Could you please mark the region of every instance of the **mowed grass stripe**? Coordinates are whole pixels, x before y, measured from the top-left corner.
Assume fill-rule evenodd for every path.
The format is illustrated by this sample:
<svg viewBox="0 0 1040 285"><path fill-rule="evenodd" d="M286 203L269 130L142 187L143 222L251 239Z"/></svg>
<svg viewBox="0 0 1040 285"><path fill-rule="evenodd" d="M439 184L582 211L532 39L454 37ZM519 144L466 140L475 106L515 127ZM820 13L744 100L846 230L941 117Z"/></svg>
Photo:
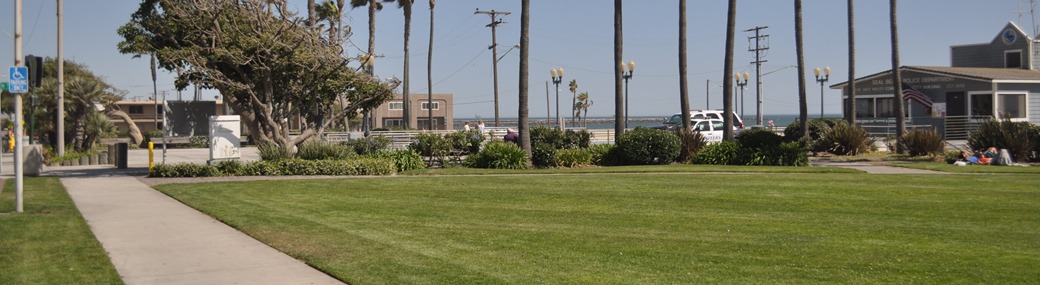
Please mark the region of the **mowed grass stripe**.
<svg viewBox="0 0 1040 285"><path fill-rule="evenodd" d="M215 183L159 186L163 191L333 275L354 284L429 283L706 283L922 282L927 283L969 282L1024 283L1040 280L1040 193L1040 175L988 175L742 174L715 175L693 174L583 174L579 175L428 177Z"/></svg>

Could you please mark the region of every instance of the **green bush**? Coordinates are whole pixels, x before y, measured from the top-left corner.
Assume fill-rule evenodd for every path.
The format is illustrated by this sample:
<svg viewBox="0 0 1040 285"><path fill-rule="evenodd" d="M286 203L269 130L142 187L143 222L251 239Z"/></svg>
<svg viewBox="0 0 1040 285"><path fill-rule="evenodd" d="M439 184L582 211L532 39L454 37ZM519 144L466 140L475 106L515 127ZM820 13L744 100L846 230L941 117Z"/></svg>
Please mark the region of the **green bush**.
<svg viewBox="0 0 1040 285"><path fill-rule="evenodd" d="M474 154L478 152L485 138L478 130L472 130L468 131L459 131L451 133L445 135L445 138L450 142L452 150L463 155Z"/></svg>
<svg viewBox="0 0 1040 285"><path fill-rule="evenodd" d="M938 132L932 129L919 129L906 132L899 141L907 152L912 156L937 155L942 153L945 147L945 144Z"/></svg>
<svg viewBox="0 0 1040 285"><path fill-rule="evenodd" d="M535 142L532 146L532 154L531 156L532 164L537 167L554 167L558 165L556 158L557 148L550 144L545 142Z"/></svg>
<svg viewBox="0 0 1040 285"><path fill-rule="evenodd" d="M631 131L625 133L618 138L617 145L624 159L625 164L639 165L660 164L667 164L673 162L675 158L679 155L680 142L678 137L666 131L641 127L637 127Z"/></svg>
<svg viewBox="0 0 1040 285"><path fill-rule="evenodd" d="M275 176L282 175L281 169L275 163L268 161L255 161L243 165L239 174L243 176Z"/></svg>
<svg viewBox="0 0 1040 285"><path fill-rule="evenodd" d="M380 175L391 175L395 173L396 167L392 160L383 158L358 158L349 160L315 160L287 159L270 162L257 162L245 165L243 167L242 175L314 175L337 176Z"/></svg>
<svg viewBox="0 0 1040 285"><path fill-rule="evenodd" d="M775 166L809 166L809 160L805 150L800 146L798 142L785 142L778 145L768 146L761 146L757 148L743 148L745 154L742 158L747 159L741 164L748 165Z"/></svg>
<svg viewBox="0 0 1040 285"><path fill-rule="evenodd" d="M1032 152L1038 149L1040 143L1037 139L1037 127L1027 122L1013 122L1006 118L1002 120L988 120L982 123L977 130L969 134L968 142L968 146L975 150L984 150L990 147L995 147L999 149L1007 149L1015 161L1031 159L1033 155Z"/></svg>
<svg viewBox="0 0 1040 285"><path fill-rule="evenodd" d="M424 132L416 135L415 140L407 147L425 157L437 158L443 161L448 154L449 156L452 147L451 142L438 134Z"/></svg>
<svg viewBox="0 0 1040 285"><path fill-rule="evenodd" d="M774 147L778 147L783 141L783 137L782 137L772 130L763 128L755 128L753 129L749 129L742 132L736 137L737 142L743 147L753 149L761 149Z"/></svg>
<svg viewBox="0 0 1040 285"><path fill-rule="evenodd" d="M615 145L611 144L599 144L590 146L587 150L590 154L593 165L594 164L602 166L612 166L621 165L622 158L621 158L620 154Z"/></svg>
<svg viewBox="0 0 1040 285"><path fill-rule="evenodd" d="M535 127L530 129L532 145L539 143L547 144L556 149L565 149L588 148L590 144L591 134L585 130L572 130L560 131L559 129L555 128L541 126L539 127Z"/></svg>
<svg viewBox="0 0 1040 285"><path fill-rule="evenodd" d="M527 154L516 144L504 142L492 142L488 144L477 154L468 156L466 160L466 165L470 167L477 168L510 169L523 169L527 168Z"/></svg>
<svg viewBox="0 0 1040 285"><path fill-rule="evenodd" d="M724 165L740 165L744 164L741 155L742 149L738 143L734 141L723 141L718 143L708 145L701 149L693 158L693 164Z"/></svg>
<svg viewBox="0 0 1040 285"><path fill-rule="evenodd" d="M320 141L315 139L306 142L301 145L296 153L296 158L307 160L339 160L348 159L356 156L353 150L339 144Z"/></svg>
<svg viewBox="0 0 1040 285"><path fill-rule="evenodd" d="M809 121L809 140L804 143L812 152L816 153L827 152L832 146L827 142L820 139L829 133L832 128L840 123L846 122L840 119L830 118L832 119L813 119ZM796 120L785 128L783 139L786 141L800 141L802 137L803 133L801 129L800 120Z"/></svg>
<svg viewBox="0 0 1040 285"><path fill-rule="evenodd" d="M557 151L555 158L559 166L566 167L573 167L587 165L592 165L592 156L590 152L586 149L562 149Z"/></svg>
<svg viewBox="0 0 1040 285"><path fill-rule="evenodd" d="M209 148L209 137L207 136L193 136L189 138L189 146L192 148Z"/></svg>
<svg viewBox="0 0 1040 285"><path fill-rule="evenodd" d="M834 126L820 141L828 146L828 152L838 155L856 155L867 152L874 143L874 139L862 128L858 126L851 126L845 122L841 122Z"/></svg>
<svg viewBox="0 0 1040 285"><path fill-rule="evenodd" d="M707 142L702 134L697 131L683 131L683 128L676 128L674 133L679 139L681 144L680 147L680 155L676 158L676 162L685 163L691 162L693 158L701 149L707 145Z"/></svg>
<svg viewBox="0 0 1040 285"><path fill-rule="evenodd" d="M293 154L291 150L285 148L273 143L258 143L257 148L260 158L265 161L275 161L289 159L293 158Z"/></svg>
<svg viewBox="0 0 1040 285"><path fill-rule="evenodd" d="M372 136L350 140L342 144L354 151L357 155L367 155L374 154L389 148L392 143L392 139L381 135Z"/></svg>
<svg viewBox="0 0 1040 285"><path fill-rule="evenodd" d="M215 164L214 166L221 174L221 176L235 176L240 174L244 165L240 161L236 160L224 160Z"/></svg>
<svg viewBox="0 0 1040 285"><path fill-rule="evenodd" d="M392 160L396 167L396 171L400 172L417 169L425 168L426 166L419 154L409 149L403 150L384 150L372 155L374 157L388 159Z"/></svg>
<svg viewBox="0 0 1040 285"><path fill-rule="evenodd" d="M221 176L221 172L216 167L208 165L203 165L188 163L178 163L174 164L156 164L149 170L148 177L208 177Z"/></svg>

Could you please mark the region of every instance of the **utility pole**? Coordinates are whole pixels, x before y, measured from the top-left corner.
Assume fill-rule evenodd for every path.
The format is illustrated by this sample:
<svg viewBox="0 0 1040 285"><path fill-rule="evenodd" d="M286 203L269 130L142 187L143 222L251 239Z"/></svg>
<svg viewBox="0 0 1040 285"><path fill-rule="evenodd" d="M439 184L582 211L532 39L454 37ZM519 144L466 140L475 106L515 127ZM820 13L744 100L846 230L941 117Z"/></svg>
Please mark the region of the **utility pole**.
<svg viewBox="0 0 1040 285"><path fill-rule="evenodd" d="M23 145L23 129L22 124L23 120L22 111L23 113L22 93L14 93L15 97L14 105L15 109L15 116L14 129L15 138L14 161L14 169L16 181L16 194L15 199L16 207L15 211L19 213L23 212L23 174L24 168ZM14 0L14 10L15 14L14 21L14 66L25 66L22 57L22 0Z"/></svg>
<svg viewBox="0 0 1040 285"><path fill-rule="evenodd" d="M762 126L763 117L762 110L763 108L762 79L761 65L767 61L762 59L764 56L764 52L769 49L768 42L768 35L762 35L760 31L769 27L767 26L758 26L751 29L745 30L745 32L754 32L755 36L749 36L749 47L748 51L755 53L755 61L751 62L756 65L756 84L757 106L756 125ZM751 40L754 40L754 46L750 44Z"/></svg>
<svg viewBox="0 0 1040 285"><path fill-rule="evenodd" d="M706 105L704 110L710 110L710 79L706 80Z"/></svg>
<svg viewBox="0 0 1040 285"><path fill-rule="evenodd" d="M499 102L498 73L497 65L498 59L497 52L496 27L501 24L506 23L502 20L497 18L498 15L508 15L512 12L497 11L493 10L487 11L482 11L478 8L474 14L486 14L490 16L492 22L485 26L490 27L492 32L492 45L487 48L492 50L494 87L494 100L495 122L495 127L500 127Z"/></svg>
<svg viewBox="0 0 1040 285"><path fill-rule="evenodd" d="M58 86L57 91L57 119L56 124L57 142L57 152L58 156L63 156L65 152L64 145L64 79L63 72L64 74L63 39L63 0L57 0L57 82Z"/></svg>

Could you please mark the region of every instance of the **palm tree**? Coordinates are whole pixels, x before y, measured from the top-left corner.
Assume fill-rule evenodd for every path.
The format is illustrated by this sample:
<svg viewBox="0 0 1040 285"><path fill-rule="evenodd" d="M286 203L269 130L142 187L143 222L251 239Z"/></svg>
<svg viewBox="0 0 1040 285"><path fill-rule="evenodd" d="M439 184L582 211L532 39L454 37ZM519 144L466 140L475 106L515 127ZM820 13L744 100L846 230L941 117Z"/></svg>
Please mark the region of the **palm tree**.
<svg viewBox="0 0 1040 285"><path fill-rule="evenodd" d="M342 11L334 1L330 0L326 0L315 8L317 20L327 21L329 23L328 34L330 42L336 43L338 45L341 43L339 37L342 20Z"/></svg>
<svg viewBox="0 0 1040 285"><path fill-rule="evenodd" d="M683 132L688 132L690 129L690 114L688 90L688 86L687 49L686 0L679 0L679 48L678 55L679 59L680 87L680 101L682 118L682 128Z"/></svg>
<svg viewBox="0 0 1040 285"><path fill-rule="evenodd" d="M593 102L589 98L589 92L583 92L577 96L578 104L577 102L579 114L584 113L582 116L582 126L587 128L587 113L588 109L592 106Z"/></svg>
<svg viewBox="0 0 1040 285"><path fill-rule="evenodd" d="M432 96L433 92L432 91L432 67L434 36L434 14L435 0L429 0L430 17L429 36L428 59L427 77L428 81L428 113L429 131L434 129L433 119Z"/></svg>
<svg viewBox="0 0 1040 285"><path fill-rule="evenodd" d="M797 63L799 102L799 118L803 139L809 139L807 99L805 79L804 58L802 12L802 0L794 0L795 12L795 31Z"/></svg>
<svg viewBox="0 0 1040 285"><path fill-rule="evenodd" d="M614 64L615 94L615 141L624 133L625 129L623 120L624 114L624 103L622 75L623 70L620 64ZM623 61L623 41L622 18L622 0L614 0L614 63L619 63Z"/></svg>
<svg viewBox="0 0 1040 285"><path fill-rule="evenodd" d="M368 39L367 54L363 65L369 75L374 77L374 62L370 62L374 60L375 32L375 21L376 17L375 12L382 9L382 4L376 0L351 0L351 7L356 8L364 6L367 6L368 10ZM362 127L366 135L368 134L369 119L368 118L369 110L362 110L363 118Z"/></svg>
<svg viewBox="0 0 1040 285"><path fill-rule="evenodd" d="M578 86L576 80L577 79L572 79L569 83L569 89L572 93L572 106L577 106L577 93L576 93ZM578 115L577 109L575 108L572 113L572 117L571 121L573 125L576 122Z"/></svg>
<svg viewBox="0 0 1040 285"><path fill-rule="evenodd" d="M891 37L892 59L892 81L895 100L897 129L896 130L896 137L897 141L901 139L905 130L905 122L904 101L902 91L899 56L898 36L897 15L897 0L890 0L890 19ZM896 142L896 153L903 153L903 148L901 144Z"/></svg>
<svg viewBox="0 0 1040 285"><path fill-rule="evenodd" d="M520 54L518 97L519 97L518 108L519 125L521 146L527 155L528 167L530 164L532 151L528 118L528 93L529 71L528 65L529 57L530 0L521 0L522 7L521 12Z"/></svg>
<svg viewBox="0 0 1040 285"><path fill-rule="evenodd" d="M316 24L316 5L315 0L308 0L307 4L308 10L308 26L313 28Z"/></svg>
<svg viewBox="0 0 1040 285"><path fill-rule="evenodd" d="M854 24L854 0L847 0L848 26L848 62L848 78L847 85L849 89L847 103L848 104L847 113L849 125L856 125L856 114L857 114L855 90L855 47Z"/></svg>
<svg viewBox="0 0 1040 285"><path fill-rule="evenodd" d="M412 7L415 0L384 0L384 2L396 2L403 11L404 15L404 34L403 51L404 53L402 83L403 116L402 124L405 129L411 128L410 122L411 116L411 109L409 89L409 59L410 55L409 50L409 46L411 23Z"/></svg>
<svg viewBox="0 0 1040 285"><path fill-rule="evenodd" d="M733 82L730 77L733 72L734 48L735 34L736 8L737 0L729 0L728 3L727 29L726 44L723 85L724 92L724 96L723 100L725 117L724 122L723 139L729 141L734 140L734 118L727 114L732 114L733 106L732 94L733 90L732 86Z"/></svg>

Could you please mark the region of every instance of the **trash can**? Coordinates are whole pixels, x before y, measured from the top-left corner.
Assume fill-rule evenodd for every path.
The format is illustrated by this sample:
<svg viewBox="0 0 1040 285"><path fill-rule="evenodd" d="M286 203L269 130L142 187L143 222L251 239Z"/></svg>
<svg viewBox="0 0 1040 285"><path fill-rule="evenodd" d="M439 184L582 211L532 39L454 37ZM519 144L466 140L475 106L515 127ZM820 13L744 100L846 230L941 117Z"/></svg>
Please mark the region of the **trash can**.
<svg viewBox="0 0 1040 285"><path fill-rule="evenodd" d="M124 142L116 143L116 165L118 169L128 169L128 143Z"/></svg>

